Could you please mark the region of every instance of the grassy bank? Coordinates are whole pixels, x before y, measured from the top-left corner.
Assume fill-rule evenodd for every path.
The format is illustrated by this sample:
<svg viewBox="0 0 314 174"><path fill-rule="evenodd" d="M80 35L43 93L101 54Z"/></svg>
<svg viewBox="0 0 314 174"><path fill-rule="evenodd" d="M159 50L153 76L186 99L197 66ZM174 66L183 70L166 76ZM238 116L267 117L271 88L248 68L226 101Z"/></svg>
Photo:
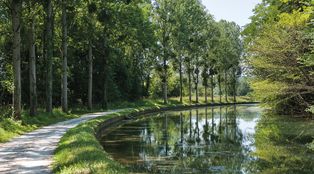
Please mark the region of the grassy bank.
<svg viewBox="0 0 314 174"><path fill-rule="evenodd" d="M54 173L60 173L64 174L69 173L99 173L114 174L127 173L127 170L121 165L110 157L110 155L105 152L95 136L100 124L109 119L120 116L152 109L162 108L172 106L177 106L182 105L177 98L172 98L167 105L164 105L161 100L142 100L137 102L131 103L121 103L114 108L119 108L122 104L124 108L132 107L136 109L129 109L118 113L112 114L102 117L97 118L81 124L74 128L70 130L63 136L55 153L53 169ZM244 101L244 99L240 102L249 102L249 100Z"/></svg>
<svg viewBox="0 0 314 174"><path fill-rule="evenodd" d="M71 129L63 136L55 153L54 159L53 170L54 173L70 174L75 173L116 174L120 174L127 173L127 170L120 164L112 159L109 154L105 152L97 139L95 135L100 124L107 120L112 118L146 110L147 109L159 108L167 106L175 106L174 104L168 105L161 105L157 103L151 103L154 104L150 106L138 107L135 109L127 109L127 110L94 119L87 122L83 123L72 129Z"/></svg>
<svg viewBox="0 0 314 174"><path fill-rule="evenodd" d="M91 112L102 111L101 107L96 107L93 111L89 111L83 107L76 107L67 114L62 112L61 109L54 109L52 114L45 113L43 109L39 109L37 116L33 117L28 115L28 111L24 111L22 115L22 119L19 121L13 120L10 116L10 108L1 106L0 109L0 143L6 142L15 137L24 133L32 131L39 128L43 126L50 125L62 121L79 117L83 114ZM163 106L163 100L159 99L144 99L139 101L131 102L118 102L109 104L109 109L128 108L133 108L141 106L142 107L148 107ZM179 98L169 98L169 105L176 105L180 104ZM238 101L241 102L246 101L250 101L250 97L238 97ZM188 104L188 97L183 97L183 104ZM200 97L200 104L206 103L203 97ZM219 97L215 97L215 101L219 101ZM230 97L229 101L232 101ZM195 99L195 97L192 98Z"/></svg>
<svg viewBox="0 0 314 174"><path fill-rule="evenodd" d="M112 114L105 117L97 118L82 124L70 130L63 136L55 153L54 159L53 172L56 173L127 173L127 171L118 163L111 159L107 153L103 151L102 147L99 143L95 136L95 131L98 125L102 122L106 120L120 115L118 114Z"/></svg>

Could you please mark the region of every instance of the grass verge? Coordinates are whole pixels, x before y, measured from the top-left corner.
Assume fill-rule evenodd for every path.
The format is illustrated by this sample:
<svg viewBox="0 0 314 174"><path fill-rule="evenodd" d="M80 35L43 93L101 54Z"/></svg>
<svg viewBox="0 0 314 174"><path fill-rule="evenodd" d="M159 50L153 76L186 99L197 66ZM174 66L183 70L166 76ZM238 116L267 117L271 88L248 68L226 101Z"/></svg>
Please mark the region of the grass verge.
<svg viewBox="0 0 314 174"><path fill-rule="evenodd" d="M95 133L98 125L107 119L119 116L119 115L123 113L116 113L112 114L83 123L76 127L70 130L63 136L55 153L54 160L53 169L53 173L67 173L71 174L76 173L107 173L114 174L127 173L126 169L123 166L111 159L111 157L105 152L95 136Z"/></svg>

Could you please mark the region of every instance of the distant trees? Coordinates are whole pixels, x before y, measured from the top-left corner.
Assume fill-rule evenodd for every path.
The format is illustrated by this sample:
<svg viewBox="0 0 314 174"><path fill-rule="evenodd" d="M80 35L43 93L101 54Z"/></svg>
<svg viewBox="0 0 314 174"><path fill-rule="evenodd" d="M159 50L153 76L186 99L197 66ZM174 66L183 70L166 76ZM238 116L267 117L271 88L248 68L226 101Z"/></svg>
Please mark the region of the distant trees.
<svg viewBox="0 0 314 174"><path fill-rule="evenodd" d="M195 102L199 103L199 86L202 78L205 89L205 99L207 102L207 89L209 85L208 81L210 76L212 89L214 89L214 76L217 75L218 86L220 90L219 94L222 94L221 85L223 79L225 83L225 101L229 94L228 89L233 86L232 90L236 95L236 80L234 74L236 69L237 77L240 73L238 70L240 65L242 54L242 42L240 39L240 29L235 23L231 23L226 21L222 21L218 23L214 21L211 15L207 13L203 5L198 1L190 1L188 2L179 0L174 2L169 2L165 0L158 0L154 2L155 13L153 14L156 20L154 22L159 32L156 33L157 41L160 45L161 50L167 50L168 54L164 55L160 54L156 56L158 60L163 60L163 72L161 77L163 83L164 99L167 93L166 88L168 86L166 82L167 79L165 67L170 67L170 63L178 70L179 80L179 88L180 101L182 101L185 73L187 78L187 85L189 98L189 102L192 103L193 90L195 93ZM167 36L160 34L163 31ZM167 37L167 42L162 41ZM169 30L165 32L166 27ZM230 75L230 80L227 79Z"/></svg>
<svg viewBox="0 0 314 174"><path fill-rule="evenodd" d="M216 22L199 0L188 1L182 0L173 1L169 0L157 0L152 3L147 1L119 1L109 0L105 2L98 0L72 2L65 0L49 0L41 2L30 0L8 0L0 3L0 81L1 103L10 104L10 98L12 93L15 118L20 119L22 107L30 108L30 115L36 115L38 107L45 107L47 112L52 113L53 108L60 106L64 112L68 112L72 105L86 105L90 110L96 105L107 108L110 102L122 100L136 100L145 97L162 97L166 104L169 97L179 96L182 103L185 96L189 96L189 102L200 102L200 96L204 96L207 103L209 94L214 102L214 91L217 81L221 90L222 81L225 95L236 94L235 90L242 54L242 49L238 26L229 22ZM8 27L8 23L12 23L12 28Z"/></svg>

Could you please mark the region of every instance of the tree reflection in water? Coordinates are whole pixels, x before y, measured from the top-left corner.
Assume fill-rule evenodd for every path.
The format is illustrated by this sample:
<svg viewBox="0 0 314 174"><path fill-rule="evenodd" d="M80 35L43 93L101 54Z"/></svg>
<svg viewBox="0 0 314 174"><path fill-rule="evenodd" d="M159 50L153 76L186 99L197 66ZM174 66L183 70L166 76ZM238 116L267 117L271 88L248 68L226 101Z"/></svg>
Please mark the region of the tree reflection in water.
<svg viewBox="0 0 314 174"><path fill-rule="evenodd" d="M266 139L265 130L272 129L277 129L272 126L262 124L264 117L260 118L261 111L254 109L257 106L235 106L221 107L201 108L192 110L177 112L169 112L158 114L153 114L149 117L125 124L109 133L103 136L103 143L105 151L109 153L117 160L128 167L130 172L139 173L257 173L265 171L272 173L277 173L284 170L269 170L271 162L271 152L267 153L268 149L264 149L263 146L270 149L275 149L276 145Z"/></svg>

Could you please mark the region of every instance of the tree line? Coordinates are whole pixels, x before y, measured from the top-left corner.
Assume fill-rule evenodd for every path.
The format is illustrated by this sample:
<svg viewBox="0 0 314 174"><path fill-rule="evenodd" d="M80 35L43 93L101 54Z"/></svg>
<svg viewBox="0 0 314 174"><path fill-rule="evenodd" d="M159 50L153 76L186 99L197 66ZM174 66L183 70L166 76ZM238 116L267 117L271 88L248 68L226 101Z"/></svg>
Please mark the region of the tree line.
<svg viewBox="0 0 314 174"><path fill-rule="evenodd" d="M213 17L198 0L187 1L183 0L110 0L106 1L96 0L83 1L51 0L42 1L28 0L6 0L0 2L0 81L1 105L10 105L13 97L13 114L15 119L20 119L22 108L29 108L30 115L36 115L39 107L51 113L54 107L61 106L64 112L68 112L69 106L86 105L90 109L97 105L107 108L109 102L120 100L136 100L145 97L162 97L166 104L170 96L180 96L180 101L183 102L183 96L188 96L191 104L194 96L197 104L201 95L205 97L205 101L209 102L208 96L211 96L210 102L214 102L214 92L220 96L219 103L223 100L228 101L228 96L234 96L232 103L236 101L237 90L242 70L243 43L240 36L241 28L233 22L222 21L216 22Z"/></svg>

